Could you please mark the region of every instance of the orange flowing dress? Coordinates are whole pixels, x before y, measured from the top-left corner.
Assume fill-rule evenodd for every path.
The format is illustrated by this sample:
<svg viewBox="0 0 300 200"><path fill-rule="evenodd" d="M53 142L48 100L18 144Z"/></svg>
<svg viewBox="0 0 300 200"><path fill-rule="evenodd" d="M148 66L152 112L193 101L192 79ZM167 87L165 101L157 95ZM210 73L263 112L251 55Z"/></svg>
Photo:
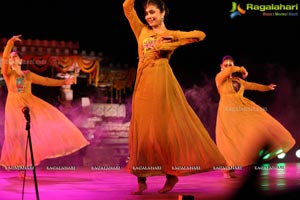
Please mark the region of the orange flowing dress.
<svg viewBox="0 0 300 200"><path fill-rule="evenodd" d="M35 96L31 92L31 84L38 84L48 86L60 86L64 84L64 80L53 79L40 76L30 71L24 71L24 76L19 76L8 64L9 55L13 46L13 42L8 42L3 54L2 70L8 90L5 106L4 141L1 154L0 164L6 168L21 166L32 166L29 143L28 143L28 132L26 128L27 121L23 112L22 111L25 107L29 107L30 123L30 130L35 166L39 165L42 160L50 158L54 158L64 156L72 153L88 145L89 143L78 128L62 113L55 107L41 99Z"/></svg>
<svg viewBox="0 0 300 200"><path fill-rule="evenodd" d="M275 157L282 152L286 153L294 146L295 140L287 129L281 125L278 121L269 114L262 108L254 102L243 96L245 90L269 91L270 90L268 86L256 83L246 81L240 78L230 78L230 75L235 72L242 72L242 67L233 66L235 67L227 67L216 75L215 80L220 97L219 105L217 114L216 131L216 139L217 145L227 162L228 166L242 167L251 165L257 162L262 150L266 147L268 147L268 151L264 160L269 160ZM234 88L234 84L238 84L241 87L236 91Z"/></svg>
<svg viewBox="0 0 300 200"><path fill-rule="evenodd" d="M206 129L196 114L187 101L181 87L175 77L169 64L169 60L173 52L178 47L193 42L193 37L203 41L205 34L199 31L184 32L180 31L167 31L161 35L157 35L150 29L140 21L134 8L134 0L126 0L123 5L124 12L136 37L138 44L139 61L132 103L132 113L129 132L129 150L130 156L128 164L126 167L129 172L137 176L141 177L170 174L171 175L187 175L205 171L212 170L215 166L226 165L225 160L217 148ZM163 35L170 35L174 37L176 41L167 43L160 43L156 41Z"/></svg>

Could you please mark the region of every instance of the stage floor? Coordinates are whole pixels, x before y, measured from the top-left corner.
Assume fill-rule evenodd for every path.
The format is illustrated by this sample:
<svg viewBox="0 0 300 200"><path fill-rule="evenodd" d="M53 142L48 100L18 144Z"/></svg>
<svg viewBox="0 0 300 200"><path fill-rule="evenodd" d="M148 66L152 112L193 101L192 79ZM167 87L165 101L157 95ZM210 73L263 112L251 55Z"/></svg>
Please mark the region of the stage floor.
<svg viewBox="0 0 300 200"><path fill-rule="evenodd" d="M37 186L36 188L32 170L26 171L29 178L25 180L23 188L23 179L19 178L19 171L7 171L1 167L0 174L0 200L33 200L37 199L44 200L117 200L177 200L179 195L193 196L194 199L209 200L214 199L218 200L235 199L279 199L292 199L294 195L299 197L300 183L300 163L284 163L280 165L276 163L272 163L263 169L257 169L251 172L257 173L257 180L251 180L255 177L249 173L252 168L236 171L240 177L231 179L223 179L221 171L211 171L188 176L179 177L179 181L172 191L163 195L157 192L163 185L166 177L160 176L149 177L147 181L148 188L143 195L131 195L130 193L137 188L136 177L128 173L122 168L118 168L105 170L97 167L89 168L73 168L57 170L52 170L44 168L36 168ZM246 190L239 197L238 191Z"/></svg>

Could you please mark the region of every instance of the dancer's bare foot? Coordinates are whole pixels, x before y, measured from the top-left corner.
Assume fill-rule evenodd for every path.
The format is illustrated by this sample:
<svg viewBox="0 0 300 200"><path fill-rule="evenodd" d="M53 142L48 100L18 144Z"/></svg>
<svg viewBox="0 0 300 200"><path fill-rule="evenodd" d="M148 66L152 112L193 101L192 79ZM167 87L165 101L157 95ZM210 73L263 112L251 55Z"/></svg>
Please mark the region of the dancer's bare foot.
<svg viewBox="0 0 300 200"><path fill-rule="evenodd" d="M238 175L233 172L235 171L223 171L223 175L224 179L239 178L239 176Z"/></svg>
<svg viewBox="0 0 300 200"><path fill-rule="evenodd" d="M226 179L230 179L231 177L230 173L223 173L223 178Z"/></svg>
<svg viewBox="0 0 300 200"><path fill-rule="evenodd" d="M147 184L145 183L138 183L138 190L134 192L130 193L133 195L140 195L144 192L143 191L147 189Z"/></svg>
<svg viewBox="0 0 300 200"><path fill-rule="evenodd" d="M174 176L173 176L169 178L168 177L164 186L161 190L157 191L160 193L166 193L172 190L177 183L178 181L178 177Z"/></svg>

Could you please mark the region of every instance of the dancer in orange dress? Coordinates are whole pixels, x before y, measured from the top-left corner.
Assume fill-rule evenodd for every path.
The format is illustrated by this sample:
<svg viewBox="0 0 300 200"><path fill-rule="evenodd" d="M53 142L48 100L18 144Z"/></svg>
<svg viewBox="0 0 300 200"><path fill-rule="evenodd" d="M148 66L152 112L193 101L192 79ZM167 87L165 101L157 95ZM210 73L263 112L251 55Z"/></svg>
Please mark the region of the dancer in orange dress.
<svg viewBox="0 0 300 200"><path fill-rule="evenodd" d="M35 96L31 92L31 84L38 84L46 86L60 86L73 84L73 78L62 80L43 77L27 70L22 71L21 66L22 60L17 52L12 51L15 41L21 41L20 34L9 39L3 53L2 66L2 72L8 91L5 107L5 122L4 126L5 130L4 142L2 148L0 164L7 169L18 167L23 167L32 166L29 147L27 148L28 131L25 129L27 120L26 120L23 112L24 108L28 108L29 110L31 124L30 128L30 132L35 165L39 165L42 160L50 158L54 158L64 156L72 153L88 145L89 143L78 128L62 113L56 108L50 104Z"/></svg>
<svg viewBox="0 0 300 200"><path fill-rule="evenodd" d="M232 169L243 167L255 164L260 155L266 161L275 158L278 154L287 152L295 145L295 140L288 130L262 108L247 98L243 96L245 90L270 91L275 89L276 85L272 84L266 85L250 82L243 80L247 77L248 73L244 67L239 67L234 65L234 59L230 56L224 56L221 65L221 71L215 76L215 81L220 97L219 105L217 114L216 131L216 139L217 145L226 160L229 169L223 171L224 178L230 178L235 176ZM266 145L268 148L268 152L263 152ZM237 74L241 74L240 77L235 75Z"/></svg>
<svg viewBox="0 0 300 200"><path fill-rule="evenodd" d="M200 31L176 31L168 30L164 23L164 18L168 13L168 9L162 0L148 0L144 6L145 12L145 19L148 25L141 22L134 8L135 0L126 0L123 4L124 12L127 18L138 43L138 50L139 60L135 85L132 103L132 114L129 133L129 146L130 156L127 168L129 172L137 176L138 180L138 189L132 194L140 194L147 189L146 177L150 176L161 175L166 176L166 183L158 193L165 193L171 190L178 181L178 176L188 175L201 172L212 170L214 166L225 165L225 161L219 150L195 112L188 103L180 85L174 75L169 63L171 56L176 48L190 43L202 41L206 36L204 32Z"/></svg>

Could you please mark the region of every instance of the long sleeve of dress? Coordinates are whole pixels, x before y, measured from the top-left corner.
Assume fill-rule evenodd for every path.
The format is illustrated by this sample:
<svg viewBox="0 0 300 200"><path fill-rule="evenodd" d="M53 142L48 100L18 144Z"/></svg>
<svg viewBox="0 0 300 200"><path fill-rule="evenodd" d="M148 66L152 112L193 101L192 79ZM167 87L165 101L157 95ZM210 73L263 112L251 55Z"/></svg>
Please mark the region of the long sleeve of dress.
<svg viewBox="0 0 300 200"><path fill-rule="evenodd" d="M185 32L183 31L175 31L174 34L174 39L179 41L182 45L185 45L190 43L202 41L206 36L207 35L203 32L198 30L194 30L192 31Z"/></svg>
<svg viewBox="0 0 300 200"><path fill-rule="evenodd" d="M245 73L246 71L244 67L233 66L231 67L227 67L225 68L216 75L215 80L216 85L218 89L219 91L219 89L222 84L232 73L237 72Z"/></svg>
<svg viewBox="0 0 300 200"><path fill-rule="evenodd" d="M144 26L145 26L139 18L134 7L135 0L125 0L123 4L123 8L124 12L125 15L128 20L132 30L133 31L136 38L137 40L140 33L141 31Z"/></svg>
<svg viewBox="0 0 300 200"><path fill-rule="evenodd" d="M244 86L245 90L253 90L265 92L266 91L270 91L270 90L269 86L265 85L252 82L249 82L242 80L241 81Z"/></svg>
<svg viewBox="0 0 300 200"><path fill-rule="evenodd" d="M6 79L11 70L9 66L9 56L12 49L14 45L14 42L10 40L9 40L6 45L3 53L2 64L2 68L1 68L4 79Z"/></svg>
<svg viewBox="0 0 300 200"><path fill-rule="evenodd" d="M192 31L187 31L189 32L180 31L168 31L160 37L171 36L173 37L173 41L169 42L157 42L155 46L155 49L158 50L175 50L177 47L185 45L196 42L199 42L203 40L206 36L204 32L196 30Z"/></svg>
<svg viewBox="0 0 300 200"><path fill-rule="evenodd" d="M55 79L41 76L36 74L32 72L29 72L29 79L30 79L32 83L41 85L46 86L61 86L65 84L65 80L63 79L59 80L61 79Z"/></svg>

